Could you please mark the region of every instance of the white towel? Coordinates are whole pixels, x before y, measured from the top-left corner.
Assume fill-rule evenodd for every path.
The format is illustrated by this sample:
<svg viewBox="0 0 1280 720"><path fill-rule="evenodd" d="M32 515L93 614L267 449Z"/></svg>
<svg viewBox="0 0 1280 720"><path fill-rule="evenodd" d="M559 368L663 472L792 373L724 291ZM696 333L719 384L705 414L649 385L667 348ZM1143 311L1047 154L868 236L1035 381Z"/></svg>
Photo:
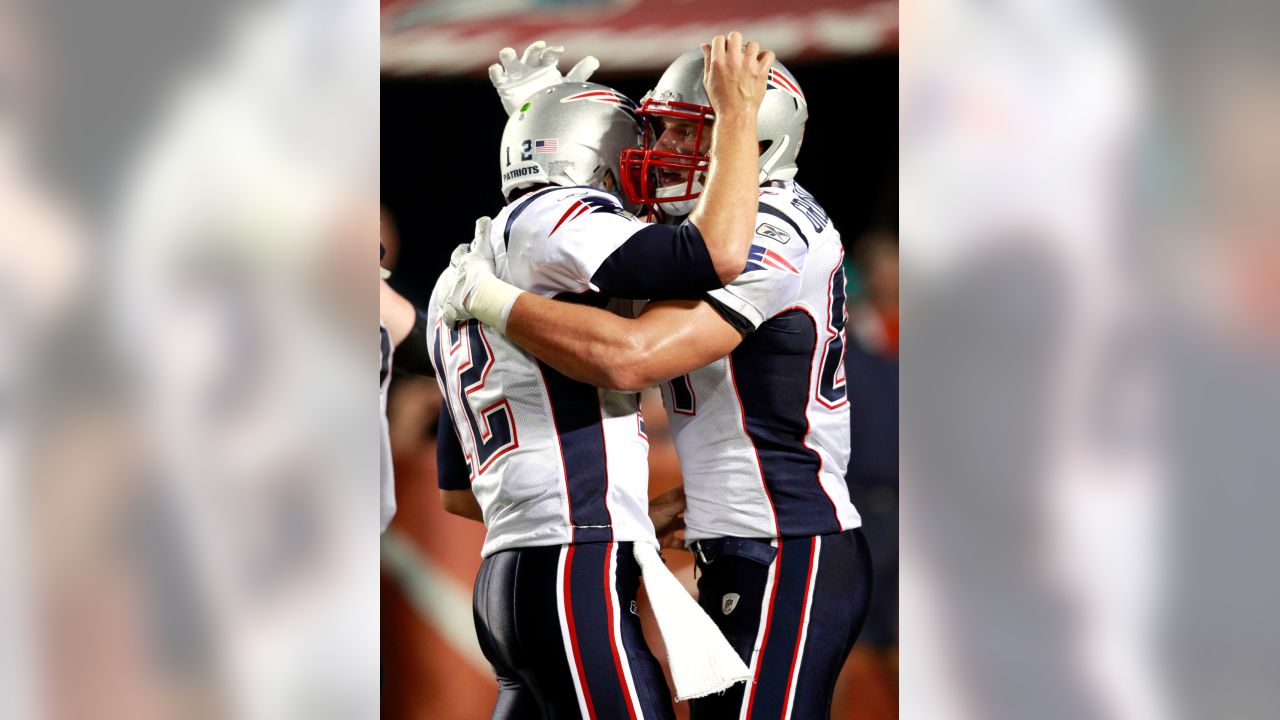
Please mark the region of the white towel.
<svg viewBox="0 0 1280 720"><path fill-rule="evenodd" d="M647 594L666 648L669 666L675 687L677 702L700 697L724 690L739 682L749 680L752 674L710 618L668 569L654 546L641 542L634 542L633 553L640 567Z"/></svg>

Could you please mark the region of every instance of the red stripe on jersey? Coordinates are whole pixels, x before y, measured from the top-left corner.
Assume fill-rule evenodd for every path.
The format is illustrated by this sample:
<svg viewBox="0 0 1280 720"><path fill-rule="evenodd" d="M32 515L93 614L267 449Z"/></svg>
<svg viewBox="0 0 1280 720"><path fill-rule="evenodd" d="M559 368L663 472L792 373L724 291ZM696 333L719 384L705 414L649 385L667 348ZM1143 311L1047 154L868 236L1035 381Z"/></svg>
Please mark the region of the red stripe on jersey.
<svg viewBox="0 0 1280 720"><path fill-rule="evenodd" d="M758 448L747 427L745 411L736 382L736 375L734 371L732 354L730 355L728 366L731 384L735 393L735 398L739 406L744 434L752 448L763 489L770 506L775 530L775 537L781 537L776 506L772 499L759 455Z"/></svg>
<svg viewBox="0 0 1280 720"><path fill-rule="evenodd" d="M563 595L565 599L565 614L573 651L573 658L583 690L583 695L586 701L588 712L591 720L597 720L581 656L575 623L573 617L571 585L572 563L575 548L571 543L567 549L564 573L564 582Z"/></svg>
<svg viewBox="0 0 1280 720"><path fill-rule="evenodd" d="M815 474L815 480L825 496L830 503L837 526L843 530L844 526L840 519L838 506L822 482L822 474L825 463L821 454L809 444L808 440L812 431L812 424L809 417L809 402L806 400L805 419L806 425L804 434L801 439L803 446L818 458L818 468ZM825 343L816 340L819 330L817 318L807 309L799 305L788 308L782 312L796 310L805 313L815 325L815 342L811 355L809 367L812 373L815 360L820 347L825 347ZM812 376L806 398L817 398L821 403L821 395L813 390ZM843 356L840 361L843 367Z"/></svg>

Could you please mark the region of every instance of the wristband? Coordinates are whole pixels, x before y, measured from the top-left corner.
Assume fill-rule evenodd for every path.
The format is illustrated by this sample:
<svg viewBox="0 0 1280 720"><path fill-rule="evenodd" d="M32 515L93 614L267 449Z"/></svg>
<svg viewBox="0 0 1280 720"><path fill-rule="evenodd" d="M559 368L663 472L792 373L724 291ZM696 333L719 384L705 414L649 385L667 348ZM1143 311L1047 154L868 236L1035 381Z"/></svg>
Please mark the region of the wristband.
<svg viewBox="0 0 1280 720"><path fill-rule="evenodd" d="M486 275L477 282L475 289L465 298L465 308L470 315L505 334L508 317L516 299L523 291L491 275Z"/></svg>

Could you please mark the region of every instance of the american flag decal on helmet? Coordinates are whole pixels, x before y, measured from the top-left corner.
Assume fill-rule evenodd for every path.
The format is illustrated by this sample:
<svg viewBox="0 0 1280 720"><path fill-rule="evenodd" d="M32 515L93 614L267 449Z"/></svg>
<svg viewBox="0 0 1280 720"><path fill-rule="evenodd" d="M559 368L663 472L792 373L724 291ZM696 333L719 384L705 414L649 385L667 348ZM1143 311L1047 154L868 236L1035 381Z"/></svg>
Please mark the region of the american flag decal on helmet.
<svg viewBox="0 0 1280 720"><path fill-rule="evenodd" d="M799 102L807 104L805 97L797 84L792 80L775 68L771 68L767 80L767 89L780 89L797 98Z"/></svg>

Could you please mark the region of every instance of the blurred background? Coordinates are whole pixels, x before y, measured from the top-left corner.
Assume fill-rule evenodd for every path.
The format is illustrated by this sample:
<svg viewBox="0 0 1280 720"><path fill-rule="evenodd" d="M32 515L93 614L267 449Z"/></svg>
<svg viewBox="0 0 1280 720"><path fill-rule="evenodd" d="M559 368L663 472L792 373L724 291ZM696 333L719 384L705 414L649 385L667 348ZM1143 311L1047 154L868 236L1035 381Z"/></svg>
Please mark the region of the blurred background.
<svg viewBox="0 0 1280 720"><path fill-rule="evenodd" d="M399 1L382 2L382 172L383 238L391 246L383 265L393 269L390 285L417 303L425 303L454 246L470 240L475 218L501 210L498 144L506 118L486 73L501 47L523 48L537 39L564 46L562 72L590 53L601 61L592 81L610 85L638 101L677 54L732 28L772 49L797 78L811 104L797 180L824 205L843 237L850 280L848 386L853 408L853 453L849 481L873 552L876 571L872 614L841 678L834 718L897 718L898 371L897 16L897 2L730 2L521 0L489 4ZM476 643L470 611L471 587L479 565L483 526L443 513L436 494L434 428L440 405L435 380L400 375L392 381L389 408L399 510L383 539L382 628L383 718L488 718L497 684ZM659 393L643 397L651 464L650 495L655 496L680 483L680 471ZM691 591L696 590L690 553L667 550L667 563ZM659 636L648 626L647 639L665 663ZM687 718L687 703L678 704L679 717Z"/></svg>

